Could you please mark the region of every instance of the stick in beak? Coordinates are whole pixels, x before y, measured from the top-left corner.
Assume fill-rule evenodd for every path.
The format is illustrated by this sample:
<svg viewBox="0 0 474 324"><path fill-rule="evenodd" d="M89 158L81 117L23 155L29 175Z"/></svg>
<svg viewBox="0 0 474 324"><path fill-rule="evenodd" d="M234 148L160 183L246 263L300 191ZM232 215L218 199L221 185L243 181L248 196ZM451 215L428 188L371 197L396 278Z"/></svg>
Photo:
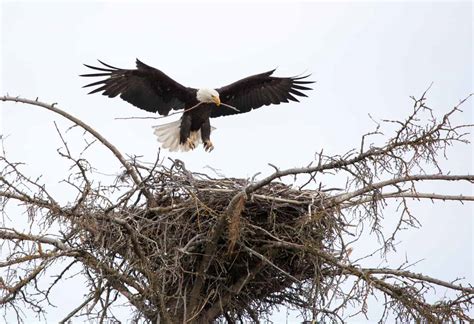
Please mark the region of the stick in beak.
<svg viewBox="0 0 474 324"><path fill-rule="evenodd" d="M240 112L240 110L233 106L223 103L220 104L226 107L230 108L238 112Z"/></svg>

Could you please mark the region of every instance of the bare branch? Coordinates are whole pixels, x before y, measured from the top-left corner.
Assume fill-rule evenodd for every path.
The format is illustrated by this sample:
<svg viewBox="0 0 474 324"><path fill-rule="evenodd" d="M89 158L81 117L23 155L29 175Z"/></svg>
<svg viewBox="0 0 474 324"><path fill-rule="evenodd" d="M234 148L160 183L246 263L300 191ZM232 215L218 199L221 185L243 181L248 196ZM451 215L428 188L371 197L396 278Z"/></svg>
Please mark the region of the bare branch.
<svg viewBox="0 0 474 324"><path fill-rule="evenodd" d="M69 120L75 124L81 127L91 134L113 153L127 171L135 183L136 186L142 190L143 194L147 197L148 201L152 202L153 198L146 188L144 188L136 172L132 167L125 159L116 147L107 140L99 133L91 127L79 119L56 107L55 108L55 104L49 104L41 102L37 100L32 100L18 97L4 96L0 97L0 101L18 102L41 107L54 112L60 115Z"/></svg>

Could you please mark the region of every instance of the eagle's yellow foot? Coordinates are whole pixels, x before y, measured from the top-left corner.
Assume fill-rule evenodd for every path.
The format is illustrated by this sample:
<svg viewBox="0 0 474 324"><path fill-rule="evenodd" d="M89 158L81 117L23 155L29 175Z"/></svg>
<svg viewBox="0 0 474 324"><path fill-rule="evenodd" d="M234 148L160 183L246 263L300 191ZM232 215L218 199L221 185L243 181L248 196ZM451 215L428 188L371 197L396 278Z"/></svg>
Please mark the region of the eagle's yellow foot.
<svg viewBox="0 0 474 324"><path fill-rule="evenodd" d="M196 147L195 142L190 138L189 137L186 141L185 146L191 150L194 150Z"/></svg>
<svg viewBox="0 0 474 324"><path fill-rule="evenodd" d="M210 152L214 149L214 146L210 140L206 140L205 142L204 140L204 145L205 151Z"/></svg>

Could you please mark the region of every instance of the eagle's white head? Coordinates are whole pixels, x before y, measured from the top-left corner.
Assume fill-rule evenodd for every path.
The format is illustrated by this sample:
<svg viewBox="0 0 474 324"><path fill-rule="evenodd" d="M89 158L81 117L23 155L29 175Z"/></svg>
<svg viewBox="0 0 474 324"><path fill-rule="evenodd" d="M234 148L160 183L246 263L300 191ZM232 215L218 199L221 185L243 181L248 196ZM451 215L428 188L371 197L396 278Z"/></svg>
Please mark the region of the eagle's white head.
<svg viewBox="0 0 474 324"><path fill-rule="evenodd" d="M196 96L198 101L204 103L214 103L218 106L221 104L219 94L216 90L212 89L208 89L204 88L205 89L199 89Z"/></svg>

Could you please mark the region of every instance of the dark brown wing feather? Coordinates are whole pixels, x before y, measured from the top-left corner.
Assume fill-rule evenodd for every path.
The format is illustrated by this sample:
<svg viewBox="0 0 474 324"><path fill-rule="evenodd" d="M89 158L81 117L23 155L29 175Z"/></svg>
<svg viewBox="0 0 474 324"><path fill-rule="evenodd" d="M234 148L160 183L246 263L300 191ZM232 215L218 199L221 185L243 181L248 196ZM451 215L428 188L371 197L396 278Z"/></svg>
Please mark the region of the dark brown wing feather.
<svg viewBox="0 0 474 324"><path fill-rule="evenodd" d="M149 66L136 59L136 63L137 69L131 70L117 68L99 61L104 67L96 67L84 64L85 66L94 70L100 71L100 73L83 74L82 77L106 77L105 79L85 85L84 87L98 87L88 93L90 94L103 91L102 94L112 98L118 95L124 100L139 108L152 112L157 112L163 115L167 115L171 109L179 110L184 109L187 103L191 103L196 100L196 89L185 87L172 79L159 70Z"/></svg>
<svg viewBox="0 0 474 324"><path fill-rule="evenodd" d="M224 106L214 107L211 113L211 117L217 117L235 114L248 112L252 110L266 105L277 104L284 102L294 101L298 102L297 96L307 97L302 91L313 90L304 84L310 84L315 82L306 80L309 75L297 77L280 78L271 76L275 70L267 72L251 76L240 80L216 90L220 95L221 102L231 105L240 110L240 113Z"/></svg>

